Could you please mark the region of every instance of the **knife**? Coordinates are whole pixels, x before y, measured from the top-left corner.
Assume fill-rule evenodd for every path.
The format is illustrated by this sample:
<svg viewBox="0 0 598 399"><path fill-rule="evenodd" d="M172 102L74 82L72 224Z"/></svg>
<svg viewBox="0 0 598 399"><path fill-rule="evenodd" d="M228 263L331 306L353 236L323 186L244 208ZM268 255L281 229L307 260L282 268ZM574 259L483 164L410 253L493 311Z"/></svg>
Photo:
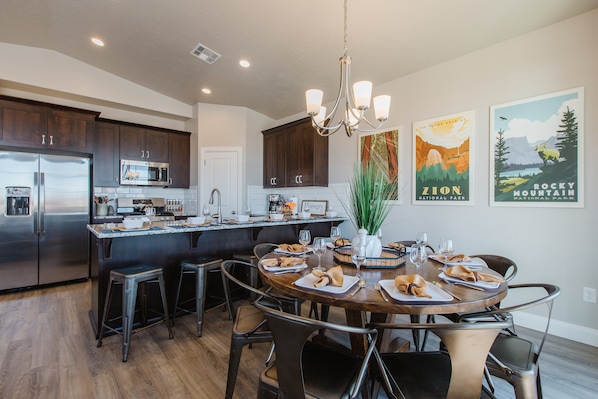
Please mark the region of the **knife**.
<svg viewBox="0 0 598 399"><path fill-rule="evenodd" d="M387 302L389 301L386 295L381 288L380 284L377 281L374 286L375 286L375 288L380 294L386 303Z"/></svg>
<svg viewBox="0 0 598 399"><path fill-rule="evenodd" d="M456 300L458 301L462 301L462 299L454 294L443 287L441 286L439 282L435 281L434 284L443 291L450 295L451 296Z"/></svg>
<svg viewBox="0 0 598 399"><path fill-rule="evenodd" d="M450 285L457 285L461 286L475 290L480 291L485 291L485 289L480 287L475 286L464 283L459 282L455 281L449 281L443 278L443 281Z"/></svg>

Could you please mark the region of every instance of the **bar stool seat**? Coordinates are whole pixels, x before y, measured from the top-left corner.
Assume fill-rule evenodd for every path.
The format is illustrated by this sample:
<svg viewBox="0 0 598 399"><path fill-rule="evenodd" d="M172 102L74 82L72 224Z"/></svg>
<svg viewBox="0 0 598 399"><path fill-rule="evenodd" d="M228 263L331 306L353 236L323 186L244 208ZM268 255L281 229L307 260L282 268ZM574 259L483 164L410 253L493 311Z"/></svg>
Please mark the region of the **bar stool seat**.
<svg viewBox="0 0 598 399"><path fill-rule="evenodd" d="M159 323L164 322L167 326L170 340L173 336L168 315L168 309L165 290L165 286L162 268L148 265L137 265L133 266L111 270L103 316L97 343L97 347L101 347L103 337L106 329L121 335L123 340L122 346L123 362L127 361L130 345L130 340L133 329L136 303L138 288L141 283L141 292L145 297L145 283L153 283L157 282L159 285L163 311L163 319L147 324L147 308L144 300L142 303L142 327L135 330L138 331L150 327ZM122 333L107 324L109 320L107 320L113 293L113 286L120 283L123 287L122 296L122 315L118 318L122 318Z"/></svg>
<svg viewBox="0 0 598 399"><path fill-rule="evenodd" d="M201 337L202 333L203 317L205 309L207 274L210 271L216 271L220 272L220 265L223 260L219 258L207 256L184 260L180 261L181 270L172 321L174 325L174 319L177 311L196 314L196 322L197 336ZM193 299L193 298L179 303L181 288L184 275L195 274L195 311L190 311L180 306L180 305ZM229 312L229 316L232 320L230 309L227 305Z"/></svg>

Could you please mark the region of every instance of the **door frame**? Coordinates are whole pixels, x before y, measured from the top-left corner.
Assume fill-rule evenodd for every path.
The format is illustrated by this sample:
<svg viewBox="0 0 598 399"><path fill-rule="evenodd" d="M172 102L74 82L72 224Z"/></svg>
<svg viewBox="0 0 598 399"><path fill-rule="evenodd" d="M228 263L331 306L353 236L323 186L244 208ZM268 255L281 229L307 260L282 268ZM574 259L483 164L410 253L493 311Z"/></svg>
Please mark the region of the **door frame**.
<svg viewBox="0 0 598 399"><path fill-rule="evenodd" d="M205 176L205 169L206 153L231 152L237 153L237 176L239 176L237 187L237 212L242 213L243 211L243 182L245 181L245 177L242 173L244 170L242 153L242 147L200 147L199 171L200 180L198 196L198 213L199 215L202 198L202 194L211 189L206 187L205 186L206 179Z"/></svg>

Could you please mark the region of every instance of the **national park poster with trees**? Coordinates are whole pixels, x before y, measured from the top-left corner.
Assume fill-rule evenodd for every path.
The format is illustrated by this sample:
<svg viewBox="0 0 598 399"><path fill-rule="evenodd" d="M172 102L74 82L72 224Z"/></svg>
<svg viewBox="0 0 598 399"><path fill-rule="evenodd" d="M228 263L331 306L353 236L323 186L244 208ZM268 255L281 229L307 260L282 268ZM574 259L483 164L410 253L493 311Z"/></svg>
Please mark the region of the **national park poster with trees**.
<svg viewBox="0 0 598 399"><path fill-rule="evenodd" d="M490 107L491 126L490 131L490 179L491 185L490 204L497 206L541 206L564 207L583 207L583 120L584 96L583 87Z"/></svg>
<svg viewBox="0 0 598 399"><path fill-rule="evenodd" d="M473 158L471 150L475 133L475 112L471 110L463 112L418 122L413 124L414 150L413 158L414 162L412 185L413 185L413 204L473 205Z"/></svg>

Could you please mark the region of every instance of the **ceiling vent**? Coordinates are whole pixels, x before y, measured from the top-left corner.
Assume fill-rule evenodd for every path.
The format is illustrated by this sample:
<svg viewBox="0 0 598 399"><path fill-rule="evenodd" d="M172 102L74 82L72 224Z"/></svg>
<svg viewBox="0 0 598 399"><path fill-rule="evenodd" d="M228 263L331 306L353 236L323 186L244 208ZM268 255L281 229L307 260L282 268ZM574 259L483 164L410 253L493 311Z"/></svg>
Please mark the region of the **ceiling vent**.
<svg viewBox="0 0 598 399"><path fill-rule="evenodd" d="M192 55L209 64L212 64L218 60L221 56L221 55L200 43L189 53Z"/></svg>

